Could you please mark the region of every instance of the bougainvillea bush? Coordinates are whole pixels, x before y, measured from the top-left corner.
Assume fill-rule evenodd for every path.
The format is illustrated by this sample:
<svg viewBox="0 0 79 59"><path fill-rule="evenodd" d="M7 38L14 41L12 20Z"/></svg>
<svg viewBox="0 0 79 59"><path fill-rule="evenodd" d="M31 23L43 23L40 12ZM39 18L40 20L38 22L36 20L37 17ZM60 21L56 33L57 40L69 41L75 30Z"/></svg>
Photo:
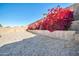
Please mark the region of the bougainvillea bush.
<svg viewBox="0 0 79 59"><path fill-rule="evenodd" d="M27 29L28 30L48 30L52 32L52 31L59 30L66 30L70 27L71 23L73 20L73 10L69 8L62 8L58 7L56 8L48 9L48 12L45 16L45 17L38 21L34 23L29 25Z"/></svg>

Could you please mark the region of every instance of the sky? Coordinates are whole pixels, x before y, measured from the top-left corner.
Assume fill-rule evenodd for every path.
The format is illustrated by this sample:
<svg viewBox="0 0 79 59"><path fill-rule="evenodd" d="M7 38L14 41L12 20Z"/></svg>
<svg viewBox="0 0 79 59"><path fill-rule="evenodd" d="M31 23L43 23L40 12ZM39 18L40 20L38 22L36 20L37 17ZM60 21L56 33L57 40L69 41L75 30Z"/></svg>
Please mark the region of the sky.
<svg viewBox="0 0 79 59"><path fill-rule="evenodd" d="M57 7L59 5L62 7L67 7L73 4L67 3L0 3L0 24L2 24L4 26L25 26L38 20L44 17L43 14L48 12L48 9L50 9L54 7Z"/></svg>

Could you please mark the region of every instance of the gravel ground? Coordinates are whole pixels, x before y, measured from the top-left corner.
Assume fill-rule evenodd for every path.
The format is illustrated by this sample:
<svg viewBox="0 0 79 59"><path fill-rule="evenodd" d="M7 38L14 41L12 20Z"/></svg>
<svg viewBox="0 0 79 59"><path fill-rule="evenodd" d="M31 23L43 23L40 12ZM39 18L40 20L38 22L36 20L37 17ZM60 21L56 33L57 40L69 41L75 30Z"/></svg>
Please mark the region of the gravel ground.
<svg viewBox="0 0 79 59"><path fill-rule="evenodd" d="M5 56L3 55L9 56L64 56L62 55L67 56L72 55L76 55L74 47L74 45L72 45L74 43L70 41L61 40L57 39L59 40L55 39L50 39L50 38L38 35L32 38L25 39L21 41L9 44L5 45L1 47L0 48L0 55L1 55ZM67 46L69 43L70 45L70 42L72 46Z"/></svg>
<svg viewBox="0 0 79 59"><path fill-rule="evenodd" d="M26 31L22 28L0 28L0 46L2 46L6 44L10 44L11 43L20 41L26 38L34 37L36 35L31 33L30 33Z"/></svg>
<svg viewBox="0 0 79 59"><path fill-rule="evenodd" d="M72 37L73 36L69 37L69 39L65 40L63 39L55 38L51 38L47 36L42 35L38 35L25 31L23 30L25 29L17 28L14 29L13 27L12 29L8 28L4 29L5 28L1 29L0 30L0 47L1 45L0 50L0 56L66 56L79 55L78 50L78 46L79 46L78 41L76 45L74 40L70 40L70 38Z"/></svg>

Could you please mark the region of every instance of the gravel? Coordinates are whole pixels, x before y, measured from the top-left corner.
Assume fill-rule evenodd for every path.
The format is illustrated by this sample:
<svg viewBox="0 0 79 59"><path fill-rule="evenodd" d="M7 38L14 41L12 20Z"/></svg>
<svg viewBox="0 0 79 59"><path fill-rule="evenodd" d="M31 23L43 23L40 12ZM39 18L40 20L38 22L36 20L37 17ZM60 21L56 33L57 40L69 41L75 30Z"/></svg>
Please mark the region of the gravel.
<svg viewBox="0 0 79 59"><path fill-rule="evenodd" d="M0 55L3 56L63 56L76 55L73 42L74 41L62 40L57 39L59 40L56 39L52 39L45 36L46 37L39 35L36 36L31 38L25 39L21 41L9 44L5 45L1 47L0 48Z"/></svg>
<svg viewBox="0 0 79 59"><path fill-rule="evenodd" d="M77 41L76 43L74 39L75 39L75 38L71 39L75 33L76 32L72 32L72 31L70 32L66 31L64 32L66 33L62 32L62 36L61 34L61 32L56 32L57 34L56 38L52 38L54 37L54 34L52 33L50 33L42 31L42 32L40 33L44 35L39 35L39 32L38 35L36 34L25 31L23 28L1 28L0 31L1 38L0 39L0 56L66 56L79 55L79 51L78 51L79 49L78 38L76 38ZM71 32L73 33L71 35ZM60 35L60 36L62 37L59 37L59 35ZM78 35L75 36L78 37ZM51 38L50 36L51 34Z"/></svg>

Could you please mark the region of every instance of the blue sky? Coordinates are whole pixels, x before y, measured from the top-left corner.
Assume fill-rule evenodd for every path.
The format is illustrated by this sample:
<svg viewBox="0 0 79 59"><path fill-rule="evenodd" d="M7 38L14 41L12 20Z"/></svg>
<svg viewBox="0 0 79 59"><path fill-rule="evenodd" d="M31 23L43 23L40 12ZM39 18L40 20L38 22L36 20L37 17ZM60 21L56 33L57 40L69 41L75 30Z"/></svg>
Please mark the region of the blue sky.
<svg viewBox="0 0 79 59"><path fill-rule="evenodd" d="M4 26L24 26L34 22L37 20L41 19L42 18L44 13L47 13L47 10L51 8L56 7L58 5L60 5L62 7L67 7L72 4L66 3L5 3L7 4L3 3L0 3L0 24L2 24Z"/></svg>

